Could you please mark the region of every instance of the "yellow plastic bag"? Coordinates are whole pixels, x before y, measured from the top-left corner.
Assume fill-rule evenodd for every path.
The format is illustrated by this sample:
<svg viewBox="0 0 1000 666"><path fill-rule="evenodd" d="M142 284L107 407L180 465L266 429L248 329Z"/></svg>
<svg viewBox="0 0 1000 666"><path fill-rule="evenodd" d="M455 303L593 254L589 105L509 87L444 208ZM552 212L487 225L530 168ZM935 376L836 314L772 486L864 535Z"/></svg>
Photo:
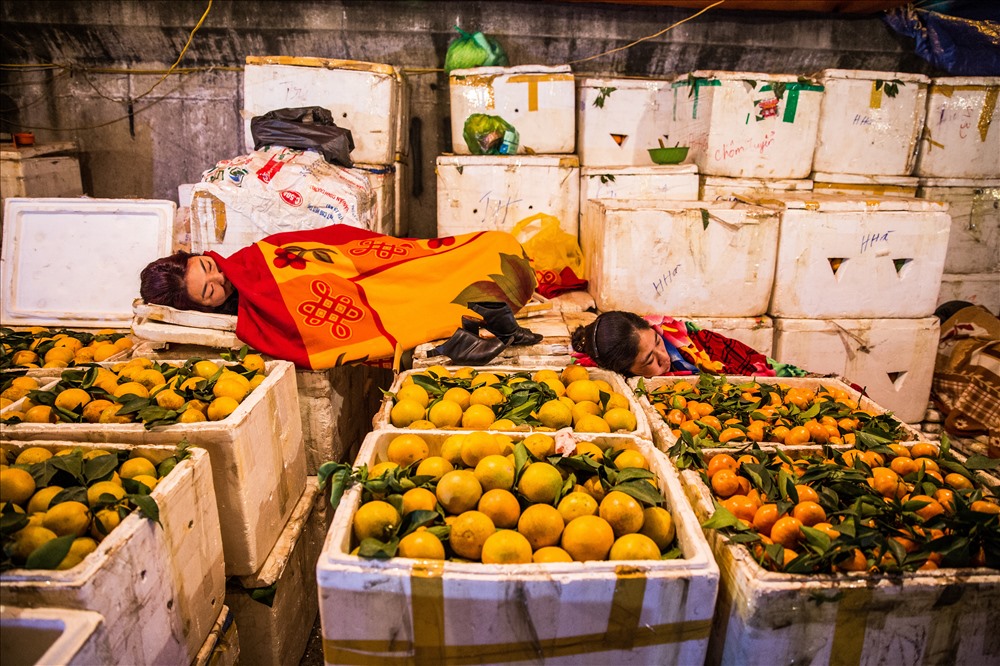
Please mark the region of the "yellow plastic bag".
<svg viewBox="0 0 1000 666"><path fill-rule="evenodd" d="M584 256L576 237L560 228L559 218L543 213L539 213L518 222L511 232L522 245L536 271L552 271L558 274L568 266L577 277L584 276Z"/></svg>

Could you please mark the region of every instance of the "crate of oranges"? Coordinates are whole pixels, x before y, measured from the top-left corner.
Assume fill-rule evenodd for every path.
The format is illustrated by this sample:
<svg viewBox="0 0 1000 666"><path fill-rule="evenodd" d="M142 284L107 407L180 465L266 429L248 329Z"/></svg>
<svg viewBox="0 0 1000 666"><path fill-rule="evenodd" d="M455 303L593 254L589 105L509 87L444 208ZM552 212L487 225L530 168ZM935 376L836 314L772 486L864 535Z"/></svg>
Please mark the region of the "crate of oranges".
<svg viewBox="0 0 1000 666"><path fill-rule="evenodd" d="M43 327L32 327L22 330L0 326L0 370L24 368L62 368L96 362L113 361L126 357L133 346L133 341L128 332L111 329L102 329L94 332L64 329L53 330Z"/></svg>
<svg viewBox="0 0 1000 666"><path fill-rule="evenodd" d="M953 453L945 443L876 441L869 437L861 446L757 446L754 442L741 449L704 449L694 458L692 467L681 472L687 491L710 542L721 572L720 596L724 601L715 619L708 659L717 663L743 663L747 654L765 653L775 662L827 663L848 656L860 664L892 654L894 663L922 664L945 654L957 663L982 663L985 654L995 654L989 625L1000 601L1000 505L990 486L995 480L983 473L998 462Z"/></svg>
<svg viewBox="0 0 1000 666"><path fill-rule="evenodd" d="M305 459L294 366L286 361L265 361L247 356L239 363L207 359L156 362L141 357L124 362L94 364L77 368L29 370L27 375L11 381L24 383L39 382L20 399L0 411L3 436L20 441L46 439L150 445L174 445L182 439L209 452L222 523L227 575L249 575L260 569L304 489Z"/></svg>
<svg viewBox="0 0 1000 666"><path fill-rule="evenodd" d="M329 661L369 658L411 659L432 653L443 662L455 654L470 662L564 658L605 662L702 663L714 606L718 572L669 461L646 440L601 434L396 431L372 432L365 440L353 471L343 465L320 470L334 487L334 501L345 486L318 567L323 632Z"/></svg>
<svg viewBox="0 0 1000 666"><path fill-rule="evenodd" d="M699 448L744 447L751 443L790 445L812 444L853 445L858 439L872 436L898 441L918 440L920 433L896 419L877 404L837 379L734 377L701 375L693 377L635 378L628 380L650 422L654 441L673 458Z"/></svg>
<svg viewBox="0 0 1000 666"><path fill-rule="evenodd" d="M220 527L208 453L195 447L179 452L176 447L141 447L61 441L14 442L0 441L0 500L0 538L3 544L0 596L10 606L72 608L96 611L104 617L99 629L117 663L190 663L211 630L224 599L225 585Z"/></svg>
<svg viewBox="0 0 1000 666"><path fill-rule="evenodd" d="M621 376L608 371L572 364L564 367L529 369L521 367L455 367L435 366L401 373L388 392L381 408L373 421L374 428L437 429L485 429L508 432L554 431L565 428L581 433L622 434L650 439L651 435L648 422L632 392Z"/></svg>

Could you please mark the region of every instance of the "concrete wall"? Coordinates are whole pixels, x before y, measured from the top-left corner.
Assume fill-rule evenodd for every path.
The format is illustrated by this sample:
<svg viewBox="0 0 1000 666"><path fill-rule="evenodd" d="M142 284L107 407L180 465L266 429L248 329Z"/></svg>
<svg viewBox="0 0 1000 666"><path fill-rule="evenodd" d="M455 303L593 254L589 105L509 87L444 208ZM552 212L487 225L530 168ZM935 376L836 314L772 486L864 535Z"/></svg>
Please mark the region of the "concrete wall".
<svg viewBox="0 0 1000 666"><path fill-rule="evenodd" d="M39 141L75 140L80 144L84 191L96 197L149 197L175 199L177 184L199 181L202 171L241 152L242 65L246 55L289 55L343 58L387 63L406 68L412 91L411 113L420 132L412 156L416 179L409 209L411 235L429 237L436 233L434 157L450 150L448 83L443 72L421 70L440 68L456 23L468 30L480 29L501 41L513 64L564 64L628 44L690 15L693 11L666 7L550 2L475 1L465 2L311 0L216 0L179 66L212 69L168 77L145 95L162 76L128 70L165 70L174 62L208 3L202 0L7 0L0 5L0 62L7 64L57 63L75 68L15 68L0 69L0 115L4 132L32 128ZM661 77L696 69L807 73L828 67L933 73L874 16L730 12L716 9L659 37L618 53L573 65L577 74L612 74Z"/></svg>

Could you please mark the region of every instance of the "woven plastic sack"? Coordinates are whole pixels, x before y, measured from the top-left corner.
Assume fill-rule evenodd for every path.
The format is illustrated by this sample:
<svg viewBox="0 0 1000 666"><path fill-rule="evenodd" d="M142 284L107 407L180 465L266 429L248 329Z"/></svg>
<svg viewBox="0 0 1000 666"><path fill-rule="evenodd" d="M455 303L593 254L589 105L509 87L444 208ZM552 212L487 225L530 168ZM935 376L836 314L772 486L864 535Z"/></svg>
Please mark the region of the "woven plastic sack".
<svg viewBox="0 0 1000 666"><path fill-rule="evenodd" d="M461 36L452 41L449 45L446 55L444 68L446 73L450 73L453 69L462 69L486 66L508 66L508 59L506 53L495 39L486 37L481 31L471 34L461 30L458 26L454 26Z"/></svg>

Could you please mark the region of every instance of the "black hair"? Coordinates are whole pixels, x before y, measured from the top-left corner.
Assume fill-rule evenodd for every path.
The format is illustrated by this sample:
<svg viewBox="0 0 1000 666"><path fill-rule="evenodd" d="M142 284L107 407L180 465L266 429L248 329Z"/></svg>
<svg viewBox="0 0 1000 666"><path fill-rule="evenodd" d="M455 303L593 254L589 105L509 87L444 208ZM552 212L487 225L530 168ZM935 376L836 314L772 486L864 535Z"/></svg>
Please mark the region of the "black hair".
<svg viewBox="0 0 1000 666"><path fill-rule="evenodd" d="M639 351L639 332L652 328L650 324L637 314L623 311L610 311L599 315L594 321L586 326L578 326L572 334L571 342L574 350L586 354L600 367L628 376L632 374L631 370Z"/></svg>

